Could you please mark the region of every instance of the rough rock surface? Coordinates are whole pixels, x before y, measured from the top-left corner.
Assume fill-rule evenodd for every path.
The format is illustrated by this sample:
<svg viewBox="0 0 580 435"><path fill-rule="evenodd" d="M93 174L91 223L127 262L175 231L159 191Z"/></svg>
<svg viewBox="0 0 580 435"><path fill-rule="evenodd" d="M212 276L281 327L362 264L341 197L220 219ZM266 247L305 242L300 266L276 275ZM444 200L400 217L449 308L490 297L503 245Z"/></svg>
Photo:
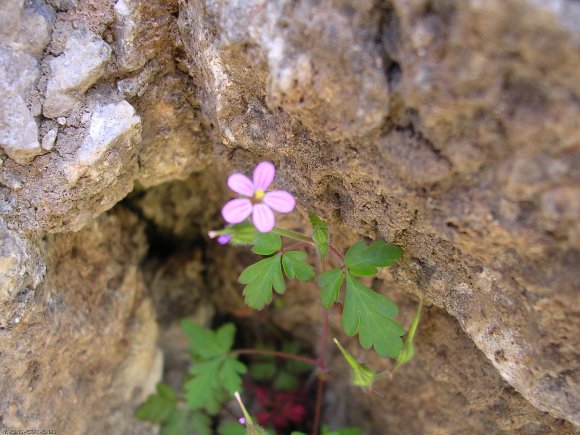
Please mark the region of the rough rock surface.
<svg viewBox="0 0 580 435"><path fill-rule="evenodd" d="M203 246L201 235L214 223L225 192L217 186L229 168L247 171L259 160L269 159L279 167L278 183L298 196L301 210L312 209L336 225L348 240L356 235L384 239L404 246L405 260L381 277L392 286L425 299L430 308L421 339L424 354L397 379L385 410L372 413L395 427L412 418L414 431L565 433L580 425L580 380L578 280L580 252L580 6L577 1L500 0L280 1L191 1L4 0L0 17L0 325L1 416L7 428L26 428L40 424L82 431L97 421L104 429L132 426L129 407L142 395L126 393L157 380L153 317L139 268L143 267L160 318L169 321L172 313L158 303L170 287L205 286L236 292L230 274L248 260L242 254L223 255L211 248L171 253L183 240ZM144 242L129 242L139 226L137 219L147 224L148 234L171 233L165 259L151 257L140 265ZM137 182L143 189L196 172L201 175L148 192L132 204L140 217L120 211L98 217L126 196ZM196 268L213 256L230 265L226 273L216 269L211 280ZM452 425L452 411L466 416L461 427ZM192 298L186 312L204 300ZM395 414L388 409L408 405ZM416 397L402 394L416 388ZM232 310L239 300L229 297ZM133 243L137 252L125 251Z"/></svg>

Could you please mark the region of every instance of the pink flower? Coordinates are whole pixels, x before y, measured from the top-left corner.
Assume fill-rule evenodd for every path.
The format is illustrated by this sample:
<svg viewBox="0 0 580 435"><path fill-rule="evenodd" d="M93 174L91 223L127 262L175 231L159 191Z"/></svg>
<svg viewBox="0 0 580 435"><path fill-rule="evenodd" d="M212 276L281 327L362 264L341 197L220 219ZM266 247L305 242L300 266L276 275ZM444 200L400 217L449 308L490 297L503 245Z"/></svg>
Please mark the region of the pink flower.
<svg viewBox="0 0 580 435"><path fill-rule="evenodd" d="M240 173L230 175L227 184L233 191L244 196L227 202L222 210L222 215L226 222L233 224L242 222L252 215L252 222L258 231L264 233L271 231L275 225L275 217L272 210L282 213L291 212L295 206L295 199L289 192L278 190L266 192L275 177L275 166L269 162L261 162L255 167L252 180Z"/></svg>

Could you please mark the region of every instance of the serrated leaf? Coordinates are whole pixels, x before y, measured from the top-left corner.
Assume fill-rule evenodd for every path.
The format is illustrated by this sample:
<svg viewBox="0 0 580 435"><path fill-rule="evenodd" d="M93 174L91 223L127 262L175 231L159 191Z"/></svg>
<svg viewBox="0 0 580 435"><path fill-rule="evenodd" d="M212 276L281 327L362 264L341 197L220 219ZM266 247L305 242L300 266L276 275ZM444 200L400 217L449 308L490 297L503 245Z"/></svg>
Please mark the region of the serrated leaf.
<svg viewBox="0 0 580 435"><path fill-rule="evenodd" d="M415 353L414 343L414 339L420 319L422 308L423 305L421 301L417 309L411 325L403 343L403 347L397 358L397 363L395 367L395 370L412 359Z"/></svg>
<svg viewBox="0 0 580 435"><path fill-rule="evenodd" d="M275 363L271 361L266 361L262 362L256 362L251 364L249 372L253 380L260 381L266 381L272 379L276 373L277 369Z"/></svg>
<svg viewBox="0 0 580 435"><path fill-rule="evenodd" d="M315 273L313 267L305 261L307 257L307 253L300 251L287 251L282 258L282 262L285 274L290 279L296 278L303 282L312 279Z"/></svg>
<svg viewBox="0 0 580 435"><path fill-rule="evenodd" d="M162 425L161 430L161 435L189 435L190 431L188 426L189 418L189 413L185 410L181 410L175 409L172 413L167 421Z"/></svg>
<svg viewBox="0 0 580 435"><path fill-rule="evenodd" d="M367 276L374 275L377 271L377 267L386 267L397 261L403 254L403 250L396 245L388 244L381 240L377 240L367 246L363 241L359 241L348 250L344 259L344 263L352 274L359 276Z"/></svg>
<svg viewBox="0 0 580 435"><path fill-rule="evenodd" d="M281 391L289 391L294 389L299 385L298 379L296 376L284 370L281 370L274 379L273 384L273 389Z"/></svg>
<svg viewBox="0 0 580 435"><path fill-rule="evenodd" d="M216 375L219 370L221 362L219 358L212 360L195 364L190 370L191 374L195 376L185 383L183 387L188 406L192 410L196 410L202 408L209 410L207 406L211 407L217 402L219 402L218 397L221 397L219 381Z"/></svg>
<svg viewBox="0 0 580 435"><path fill-rule="evenodd" d="M219 379L222 385L232 396L235 392L240 390L242 385L242 380L240 375L247 372L246 366L234 357L227 357L223 362L222 366L219 372Z"/></svg>
<svg viewBox="0 0 580 435"><path fill-rule="evenodd" d="M157 423L162 423L168 420L173 412L176 408L178 402L178 398L172 387L166 384L161 383L156 386L157 394L149 396L145 402L136 410L135 415L136 418Z"/></svg>
<svg viewBox="0 0 580 435"><path fill-rule="evenodd" d="M217 332L204 328L188 319L182 320L182 328L189 340L191 352L195 358L207 359L225 355L231 348L235 333L235 326L232 324L223 325Z"/></svg>
<svg viewBox="0 0 580 435"><path fill-rule="evenodd" d="M406 333L399 323L392 319L398 314L398 308L393 301L375 292L361 283L350 273L346 271L346 292L342 320L342 324L347 335L352 336L358 332L360 345L368 350L372 345L380 356L389 357L395 358L399 355L403 344L400 337Z"/></svg>
<svg viewBox="0 0 580 435"><path fill-rule="evenodd" d="M229 423L221 424L218 428L218 434L221 435L244 435L246 434L246 430L244 426L239 423L235 423L231 422L233 423Z"/></svg>
<svg viewBox="0 0 580 435"><path fill-rule="evenodd" d="M199 435L212 435L212 423L211 418L207 415L200 412L196 412L192 414L190 422L190 426L192 429L194 434Z"/></svg>
<svg viewBox="0 0 580 435"><path fill-rule="evenodd" d="M252 248L253 252L260 255L270 255L280 250L282 246L282 241L280 235L271 232L267 233L256 232L255 236L254 245Z"/></svg>
<svg viewBox="0 0 580 435"><path fill-rule="evenodd" d="M315 243L318 254L322 260L328 251L329 247L329 233L328 229L327 224L312 212L308 212L309 219L311 223L312 227L312 238Z"/></svg>
<svg viewBox="0 0 580 435"><path fill-rule="evenodd" d="M353 385L363 387L371 387L376 378L376 375L373 370L368 367L367 365L360 363L341 345L339 341L335 337L334 342L339 348L345 359L349 365L351 369L352 381Z"/></svg>
<svg viewBox="0 0 580 435"><path fill-rule="evenodd" d="M272 293L273 289L280 294L285 293L285 284L281 269L281 255L278 254L271 257L266 258L246 268L239 277L239 282L246 285L243 291L246 304L254 309L261 310L264 306L272 301Z"/></svg>
<svg viewBox="0 0 580 435"><path fill-rule="evenodd" d="M321 303L324 308L328 308L335 302L339 301L340 290L345 275L341 269L333 269L320 274L317 282L321 290L320 295Z"/></svg>

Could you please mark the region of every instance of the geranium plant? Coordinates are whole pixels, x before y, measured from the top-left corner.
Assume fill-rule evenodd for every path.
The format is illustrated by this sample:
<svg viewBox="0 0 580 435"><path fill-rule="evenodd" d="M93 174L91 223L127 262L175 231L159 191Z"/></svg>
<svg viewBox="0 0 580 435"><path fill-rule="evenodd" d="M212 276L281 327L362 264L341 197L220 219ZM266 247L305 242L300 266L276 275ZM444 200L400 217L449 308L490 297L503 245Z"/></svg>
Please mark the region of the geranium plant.
<svg viewBox="0 0 580 435"><path fill-rule="evenodd" d="M398 314L398 307L391 299L374 291L362 282L359 278L375 276L379 268L390 266L402 257L404 251L397 246L378 239L368 244L361 240L348 248L344 255L333 245L327 224L312 212L308 213L311 226L310 235L276 226L276 213L290 213L296 207L296 201L292 194L283 190L270 190L275 177L275 166L269 162L261 162L254 168L252 179L240 173L230 175L226 184L239 196L225 204L221 214L228 225L220 230L211 231L209 235L221 244L246 245L256 254L264 257L242 271L238 281L244 285L243 292L245 304L259 311L272 302L274 292L280 295L285 293L287 280L309 281L316 278L323 315L318 354L315 358L296 355L295 353L260 349L244 349L232 350L235 328L232 324L223 325L216 331L207 330L188 321L183 324L184 330L190 340L193 365L188 379L183 388L185 395L181 406L177 394L161 383L157 395L151 397L137 412L137 417L161 423L165 433L210 433L211 416L218 412L222 404L243 388L242 376L247 372L247 366L238 359L242 355L260 355L306 363L314 367L318 380L317 394L310 433L319 434L323 388L329 376L326 359L329 340L328 310L334 307L340 313L342 326L347 336L357 335L363 349L373 349L382 357L396 359L396 368L411 359L414 353L413 341L420 315L420 306L408 334L395 319ZM351 369L353 386L370 388L376 380L383 378L386 372L378 373L358 361L335 339L336 343ZM247 415L243 421L246 425L246 430L239 423L222 426L220 433L231 434L240 429L245 433L267 433ZM292 394L269 392L274 396L286 397L286 418L297 419L302 410L301 406L290 401ZM278 426L287 420L264 412L259 415L259 423L277 422ZM259 402L268 402L264 388L254 391ZM311 253L319 257L317 271L308 261ZM324 427L320 433L355 433L351 429L333 432ZM174 426L180 430L168 431Z"/></svg>

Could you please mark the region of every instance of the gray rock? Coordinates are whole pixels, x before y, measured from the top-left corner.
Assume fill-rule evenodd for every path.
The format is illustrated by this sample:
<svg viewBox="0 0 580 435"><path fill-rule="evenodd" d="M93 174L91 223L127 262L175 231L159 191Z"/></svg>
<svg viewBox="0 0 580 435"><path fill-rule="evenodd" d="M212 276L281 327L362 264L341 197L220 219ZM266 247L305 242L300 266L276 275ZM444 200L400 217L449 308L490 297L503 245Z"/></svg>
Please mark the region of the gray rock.
<svg viewBox="0 0 580 435"><path fill-rule="evenodd" d="M65 176L70 186L74 185L81 176L85 175L102 176L98 169L99 165L106 153L112 150L114 146L118 146L122 144L126 146L134 142L140 133L140 119L136 114L134 108L126 101L117 102L98 107L93 112L88 130L82 143L71 160L65 162L63 168Z"/></svg>
<svg viewBox="0 0 580 435"><path fill-rule="evenodd" d="M38 139L38 126L35 120L32 116L25 102L21 96L14 93L11 90L0 83L0 91L2 95L0 99L0 148L11 158L17 162L23 164L28 162L42 151Z"/></svg>
<svg viewBox="0 0 580 435"><path fill-rule="evenodd" d="M9 229L0 217L0 328L7 328L19 322L26 307L34 293L34 289L38 286L44 276L45 270L44 260L36 243Z"/></svg>
<svg viewBox="0 0 580 435"><path fill-rule="evenodd" d="M49 62L51 74L47 84L46 95L46 100L43 107L43 112L46 117L53 118L65 115L78 105L81 97L105 72L105 67L111 56L111 48L99 36L88 30L79 30L69 36L63 54L50 60Z"/></svg>
<svg viewBox="0 0 580 435"><path fill-rule="evenodd" d="M56 140L57 134L57 129L50 129L44 136L41 142L41 146L43 150L48 151L52 150L53 147Z"/></svg>

